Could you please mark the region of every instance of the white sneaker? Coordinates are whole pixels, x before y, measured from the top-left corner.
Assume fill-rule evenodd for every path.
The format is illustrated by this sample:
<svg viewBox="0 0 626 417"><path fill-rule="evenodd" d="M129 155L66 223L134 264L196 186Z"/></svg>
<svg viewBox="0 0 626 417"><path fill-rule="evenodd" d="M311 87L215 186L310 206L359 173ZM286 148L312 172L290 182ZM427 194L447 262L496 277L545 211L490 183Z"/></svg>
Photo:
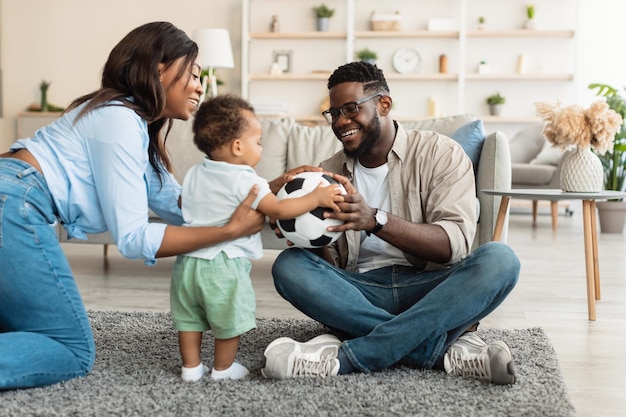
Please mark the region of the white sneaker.
<svg viewBox="0 0 626 417"><path fill-rule="evenodd" d="M333 335L325 334L316 337L304 343L298 342L286 337L279 338L270 343L265 350L266 363L261 372L265 378L278 379L287 379L308 376L324 377L337 375L339 370L339 362L337 358L338 350L341 345L341 341Z"/></svg>
<svg viewBox="0 0 626 417"><path fill-rule="evenodd" d="M461 376L478 378L496 384L513 384L515 381L514 364L512 353L508 345L502 341L497 341L487 344L480 337L473 333L466 333L460 337L452 344L444 355L444 369L448 374Z"/></svg>

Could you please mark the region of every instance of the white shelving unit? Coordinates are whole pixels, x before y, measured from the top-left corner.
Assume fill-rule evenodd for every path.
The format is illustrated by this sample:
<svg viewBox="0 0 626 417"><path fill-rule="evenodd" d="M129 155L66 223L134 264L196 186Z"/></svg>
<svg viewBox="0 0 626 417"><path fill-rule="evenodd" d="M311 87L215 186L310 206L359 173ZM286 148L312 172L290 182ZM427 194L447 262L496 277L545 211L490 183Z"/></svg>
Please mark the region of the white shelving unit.
<svg viewBox="0 0 626 417"><path fill-rule="evenodd" d="M384 72L390 86L397 118L405 120L427 118L428 97L436 97L444 114L473 113L492 124L521 124L537 121L532 103L540 99L559 99L566 102L575 100L575 35L577 0L537 0L536 4L540 29L522 29L526 2L522 0L499 2L492 0L441 0L435 3L427 0L389 0L383 4L374 0L325 0L326 5L336 10L329 32L315 32L312 8L318 4L319 0L242 0L242 95L254 103L284 103L288 114L301 120L320 121L321 104L327 96L326 81L336 67L353 60L355 50L365 47L375 50L379 56L377 64ZM401 74L394 71L390 61L394 51L405 46L416 48L422 56L422 63L417 73ZM369 31L371 12L390 14L398 10L403 19L401 31ZM498 90L508 99L502 117L488 116L485 98ZM288 51L290 58L289 72L277 75L269 74L274 52ZM437 31L426 30L428 19L447 19L454 26L453 30ZM447 54L449 65L447 74L438 73L438 59L441 54ZM519 54L528 57L528 69L523 73L516 72ZM269 32L271 15L278 15L281 26L280 33ZM476 73L477 63L484 60L490 64L491 70L488 74ZM476 22L479 15L487 16L488 28L476 31Z"/></svg>

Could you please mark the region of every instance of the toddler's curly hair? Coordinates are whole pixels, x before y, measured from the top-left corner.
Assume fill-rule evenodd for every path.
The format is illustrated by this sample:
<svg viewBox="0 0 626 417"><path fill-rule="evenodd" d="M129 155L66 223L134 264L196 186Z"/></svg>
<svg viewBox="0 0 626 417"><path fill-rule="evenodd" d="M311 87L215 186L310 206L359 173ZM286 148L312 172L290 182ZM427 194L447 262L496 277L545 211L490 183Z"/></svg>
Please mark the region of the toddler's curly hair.
<svg viewBox="0 0 626 417"><path fill-rule="evenodd" d="M200 151L204 152L210 159L212 152L225 144L227 144L236 139L248 128L248 123L241 110L247 110L254 113L254 107L247 101L240 97L230 94L225 94L210 98L201 105L196 113L193 125L194 142Z"/></svg>

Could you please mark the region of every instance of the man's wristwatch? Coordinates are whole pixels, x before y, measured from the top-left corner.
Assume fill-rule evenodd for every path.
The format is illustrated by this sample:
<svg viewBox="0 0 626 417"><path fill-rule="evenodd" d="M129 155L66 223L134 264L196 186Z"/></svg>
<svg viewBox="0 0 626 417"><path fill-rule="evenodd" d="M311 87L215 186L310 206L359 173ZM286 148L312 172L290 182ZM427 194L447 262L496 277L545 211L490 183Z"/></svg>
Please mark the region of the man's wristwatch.
<svg viewBox="0 0 626 417"><path fill-rule="evenodd" d="M386 225L388 220L387 213L379 209L377 209L375 213L374 218L376 223L374 227L370 230L365 232L368 237L372 234L376 234L378 232Z"/></svg>

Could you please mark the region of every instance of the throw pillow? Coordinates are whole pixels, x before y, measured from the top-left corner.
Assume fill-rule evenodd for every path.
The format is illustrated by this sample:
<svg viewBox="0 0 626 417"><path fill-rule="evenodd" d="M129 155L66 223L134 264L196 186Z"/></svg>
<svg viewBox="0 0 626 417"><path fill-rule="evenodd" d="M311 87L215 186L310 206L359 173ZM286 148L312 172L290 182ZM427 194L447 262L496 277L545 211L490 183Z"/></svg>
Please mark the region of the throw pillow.
<svg viewBox="0 0 626 417"><path fill-rule="evenodd" d="M530 164L549 165L553 165L557 167L563 156L563 151L554 147L553 147L547 140L538 155L529 162Z"/></svg>
<svg viewBox="0 0 626 417"><path fill-rule="evenodd" d="M483 122L479 119L468 123L462 126L453 133L450 137L459 143L469 157L472 162L475 176L477 173L478 165L482 148L485 138L485 131Z"/></svg>

